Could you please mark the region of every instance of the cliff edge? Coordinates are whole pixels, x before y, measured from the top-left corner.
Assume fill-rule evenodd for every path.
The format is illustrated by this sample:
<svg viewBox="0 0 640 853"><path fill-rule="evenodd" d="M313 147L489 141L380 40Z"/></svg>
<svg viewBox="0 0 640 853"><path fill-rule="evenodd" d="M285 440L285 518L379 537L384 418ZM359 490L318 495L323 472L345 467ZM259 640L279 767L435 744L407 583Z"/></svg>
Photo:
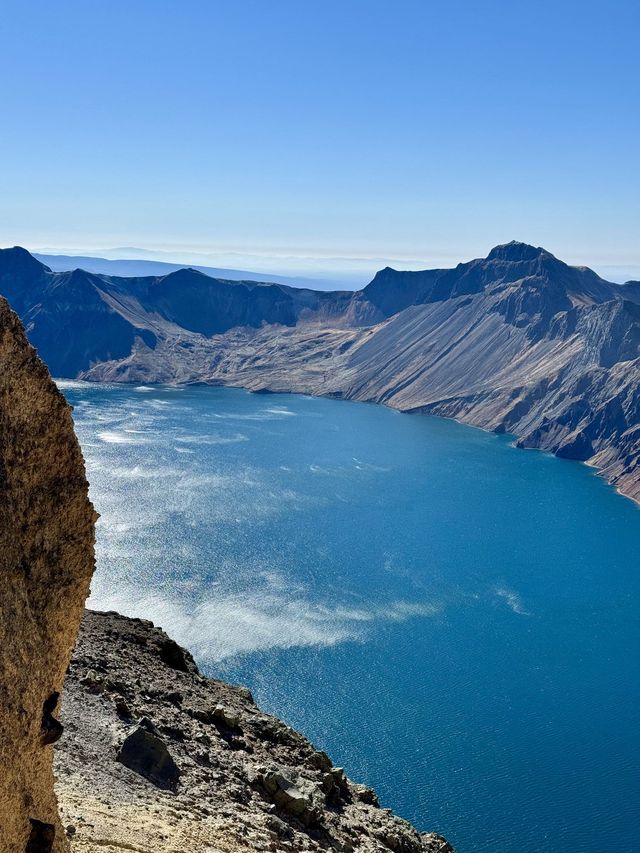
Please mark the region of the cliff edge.
<svg viewBox="0 0 640 853"><path fill-rule="evenodd" d="M26 338L21 324L4 299L0 299L0 568L3 584L0 618L0 852L5 853L61 853L69 848L58 818L52 772L53 745L63 730L55 712L93 571L94 511L89 499L82 455L73 430L71 410Z"/></svg>
<svg viewBox="0 0 640 853"><path fill-rule="evenodd" d="M374 853L453 853L453 849L439 834L420 834L411 825L380 806L372 789L351 782L324 752L318 751L300 734L256 706L249 691L201 676L190 654L151 623L117 614L86 612L67 679L63 708L65 736L56 747L57 790L64 822L74 853L134 851L141 853L234 853L238 851L327 851Z"/></svg>

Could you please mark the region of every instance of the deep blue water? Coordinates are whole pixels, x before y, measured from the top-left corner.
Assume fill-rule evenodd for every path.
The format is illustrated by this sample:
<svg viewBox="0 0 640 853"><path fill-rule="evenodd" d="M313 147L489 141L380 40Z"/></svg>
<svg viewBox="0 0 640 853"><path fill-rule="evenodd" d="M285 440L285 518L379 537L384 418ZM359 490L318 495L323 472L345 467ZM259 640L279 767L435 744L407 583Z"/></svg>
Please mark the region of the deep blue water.
<svg viewBox="0 0 640 853"><path fill-rule="evenodd" d="M204 671L251 687L259 703L301 729L355 779L373 785L384 803L422 828L443 832L461 853L595 853L640 851L640 666L639 590L640 512L584 466L511 447L509 440L443 420L399 414L383 407L286 395L258 396L227 388L139 389L64 383L86 458L93 499L102 516L98 528L98 571L93 583L92 606L150 618L192 649Z"/></svg>

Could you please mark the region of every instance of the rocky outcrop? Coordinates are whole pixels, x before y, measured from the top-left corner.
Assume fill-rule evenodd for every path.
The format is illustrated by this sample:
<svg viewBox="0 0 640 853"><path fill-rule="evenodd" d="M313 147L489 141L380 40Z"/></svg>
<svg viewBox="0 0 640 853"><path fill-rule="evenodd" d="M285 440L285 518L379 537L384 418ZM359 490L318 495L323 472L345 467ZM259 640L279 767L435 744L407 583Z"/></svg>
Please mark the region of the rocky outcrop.
<svg viewBox="0 0 640 853"><path fill-rule="evenodd" d="M248 690L203 677L190 656L150 622L125 618L115 613L86 613L67 679L62 714L66 735L56 746L57 789L64 822L73 851L160 853L179 851L316 851L422 853L454 853L450 845L438 834L420 834L412 826L380 806L372 789L351 782L324 752L318 751L299 733L257 708Z"/></svg>
<svg viewBox="0 0 640 853"><path fill-rule="evenodd" d="M74 432L70 409L26 338L17 316L0 299L0 570L3 582L0 615L0 847L2 853L65 851L68 846L58 818L52 771L53 745L62 735L62 726L57 718L59 699L93 569L94 511L88 499L83 460Z"/></svg>

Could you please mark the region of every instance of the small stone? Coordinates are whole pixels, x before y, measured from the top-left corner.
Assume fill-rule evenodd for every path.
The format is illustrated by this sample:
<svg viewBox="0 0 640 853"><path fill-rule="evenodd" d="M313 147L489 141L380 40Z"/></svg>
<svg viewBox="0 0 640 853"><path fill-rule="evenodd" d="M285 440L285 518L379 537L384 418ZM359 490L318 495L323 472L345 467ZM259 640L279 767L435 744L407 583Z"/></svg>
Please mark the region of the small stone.
<svg viewBox="0 0 640 853"><path fill-rule="evenodd" d="M142 728L151 733L157 735L159 734L158 730L154 723L146 716L140 719L138 724L140 728Z"/></svg>
<svg viewBox="0 0 640 853"><path fill-rule="evenodd" d="M120 695L117 695L113 697L115 708L117 713L121 718L129 720L133 716L130 708L124 697Z"/></svg>
<svg viewBox="0 0 640 853"><path fill-rule="evenodd" d="M311 756L310 761L313 767L319 770L331 770L333 765L331 760L325 751L317 751Z"/></svg>
<svg viewBox="0 0 640 853"><path fill-rule="evenodd" d="M181 741L185 741L186 735L184 729L178 726L167 724L161 726L162 733L175 740Z"/></svg>
<svg viewBox="0 0 640 853"><path fill-rule="evenodd" d="M239 694L245 699L252 704L256 704L252 693L250 689L246 687L237 688Z"/></svg>
<svg viewBox="0 0 640 853"><path fill-rule="evenodd" d="M275 836L274 840L278 838L291 838L293 835L291 828L282 820L275 815L269 815L267 818L267 825L271 833Z"/></svg>
<svg viewBox="0 0 640 853"><path fill-rule="evenodd" d="M194 754L195 761L202 766L211 766L211 759L210 755L207 751L198 749Z"/></svg>
<svg viewBox="0 0 640 853"><path fill-rule="evenodd" d="M311 826L318 822L320 813L314 804L311 796L303 791L290 779L280 772L276 771L270 771L264 776L263 786L268 793L272 795L275 803L284 811L299 819L305 826Z"/></svg>
<svg viewBox="0 0 640 853"><path fill-rule="evenodd" d="M454 848L448 843L444 837L436 833L422 833L420 836L422 842L424 853L455 853Z"/></svg>
<svg viewBox="0 0 640 853"><path fill-rule="evenodd" d="M118 694L125 695L129 692L129 686L124 682L119 680L107 679L104 683L104 688L106 692Z"/></svg>
<svg viewBox="0 0 640 853"><path fill-rule="evenodd" d="M183 699L183 695L178 691L171 691L165 695L166 701L178 706L182 704Z"/></svg>
<svg viewBox="0 0 640 853"><path fill-rule="evenodd" d="M240 717L237 713L233 712L221 705L217 705L213 710L213 717L215 721L221 723L231 730L236 730L240 728Z"/></svg>
<svg viewBox="0 0 640 853"><path fill-rule="evenodd" d="M104 688L104 681L93 668L86 672L84 677L80 680L80 684L89 692L94 694L98 694L102 692Z"/></svg>

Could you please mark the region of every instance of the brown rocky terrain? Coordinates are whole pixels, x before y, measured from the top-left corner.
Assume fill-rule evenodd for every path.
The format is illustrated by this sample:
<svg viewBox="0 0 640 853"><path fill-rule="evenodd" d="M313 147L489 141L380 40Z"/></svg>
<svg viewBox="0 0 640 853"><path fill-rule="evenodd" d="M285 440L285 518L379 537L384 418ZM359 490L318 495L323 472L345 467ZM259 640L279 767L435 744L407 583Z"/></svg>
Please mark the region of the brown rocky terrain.
<svg viewBox="0 0 640 853"><path fill-rule="evenodd" d="M0 849L4 853L67 851L67 843L59 821L53 787L53 745L63 731L56 717L58 701L94 566L93 550L95 513L89 499L82 455L74 433L70 408L26 338L19 319L0 298L0 569L3 581L0 620Z"/></svg>
<svg viewBox="0 0 640 853"><path fill-rule="evenodd" d="M66 731L56 750L57 789L63 821L74 852L133 850L139 853L227 853L234 851L371 851L403 853L454 853L450 845L438 834L422 834L380 805L372 789L351 782L324 752L318 751L300 734L256 707L248 690L202 677L190 655L149 622L126 618L117 614L86 612L66 682L62 716Z"/></svg>

